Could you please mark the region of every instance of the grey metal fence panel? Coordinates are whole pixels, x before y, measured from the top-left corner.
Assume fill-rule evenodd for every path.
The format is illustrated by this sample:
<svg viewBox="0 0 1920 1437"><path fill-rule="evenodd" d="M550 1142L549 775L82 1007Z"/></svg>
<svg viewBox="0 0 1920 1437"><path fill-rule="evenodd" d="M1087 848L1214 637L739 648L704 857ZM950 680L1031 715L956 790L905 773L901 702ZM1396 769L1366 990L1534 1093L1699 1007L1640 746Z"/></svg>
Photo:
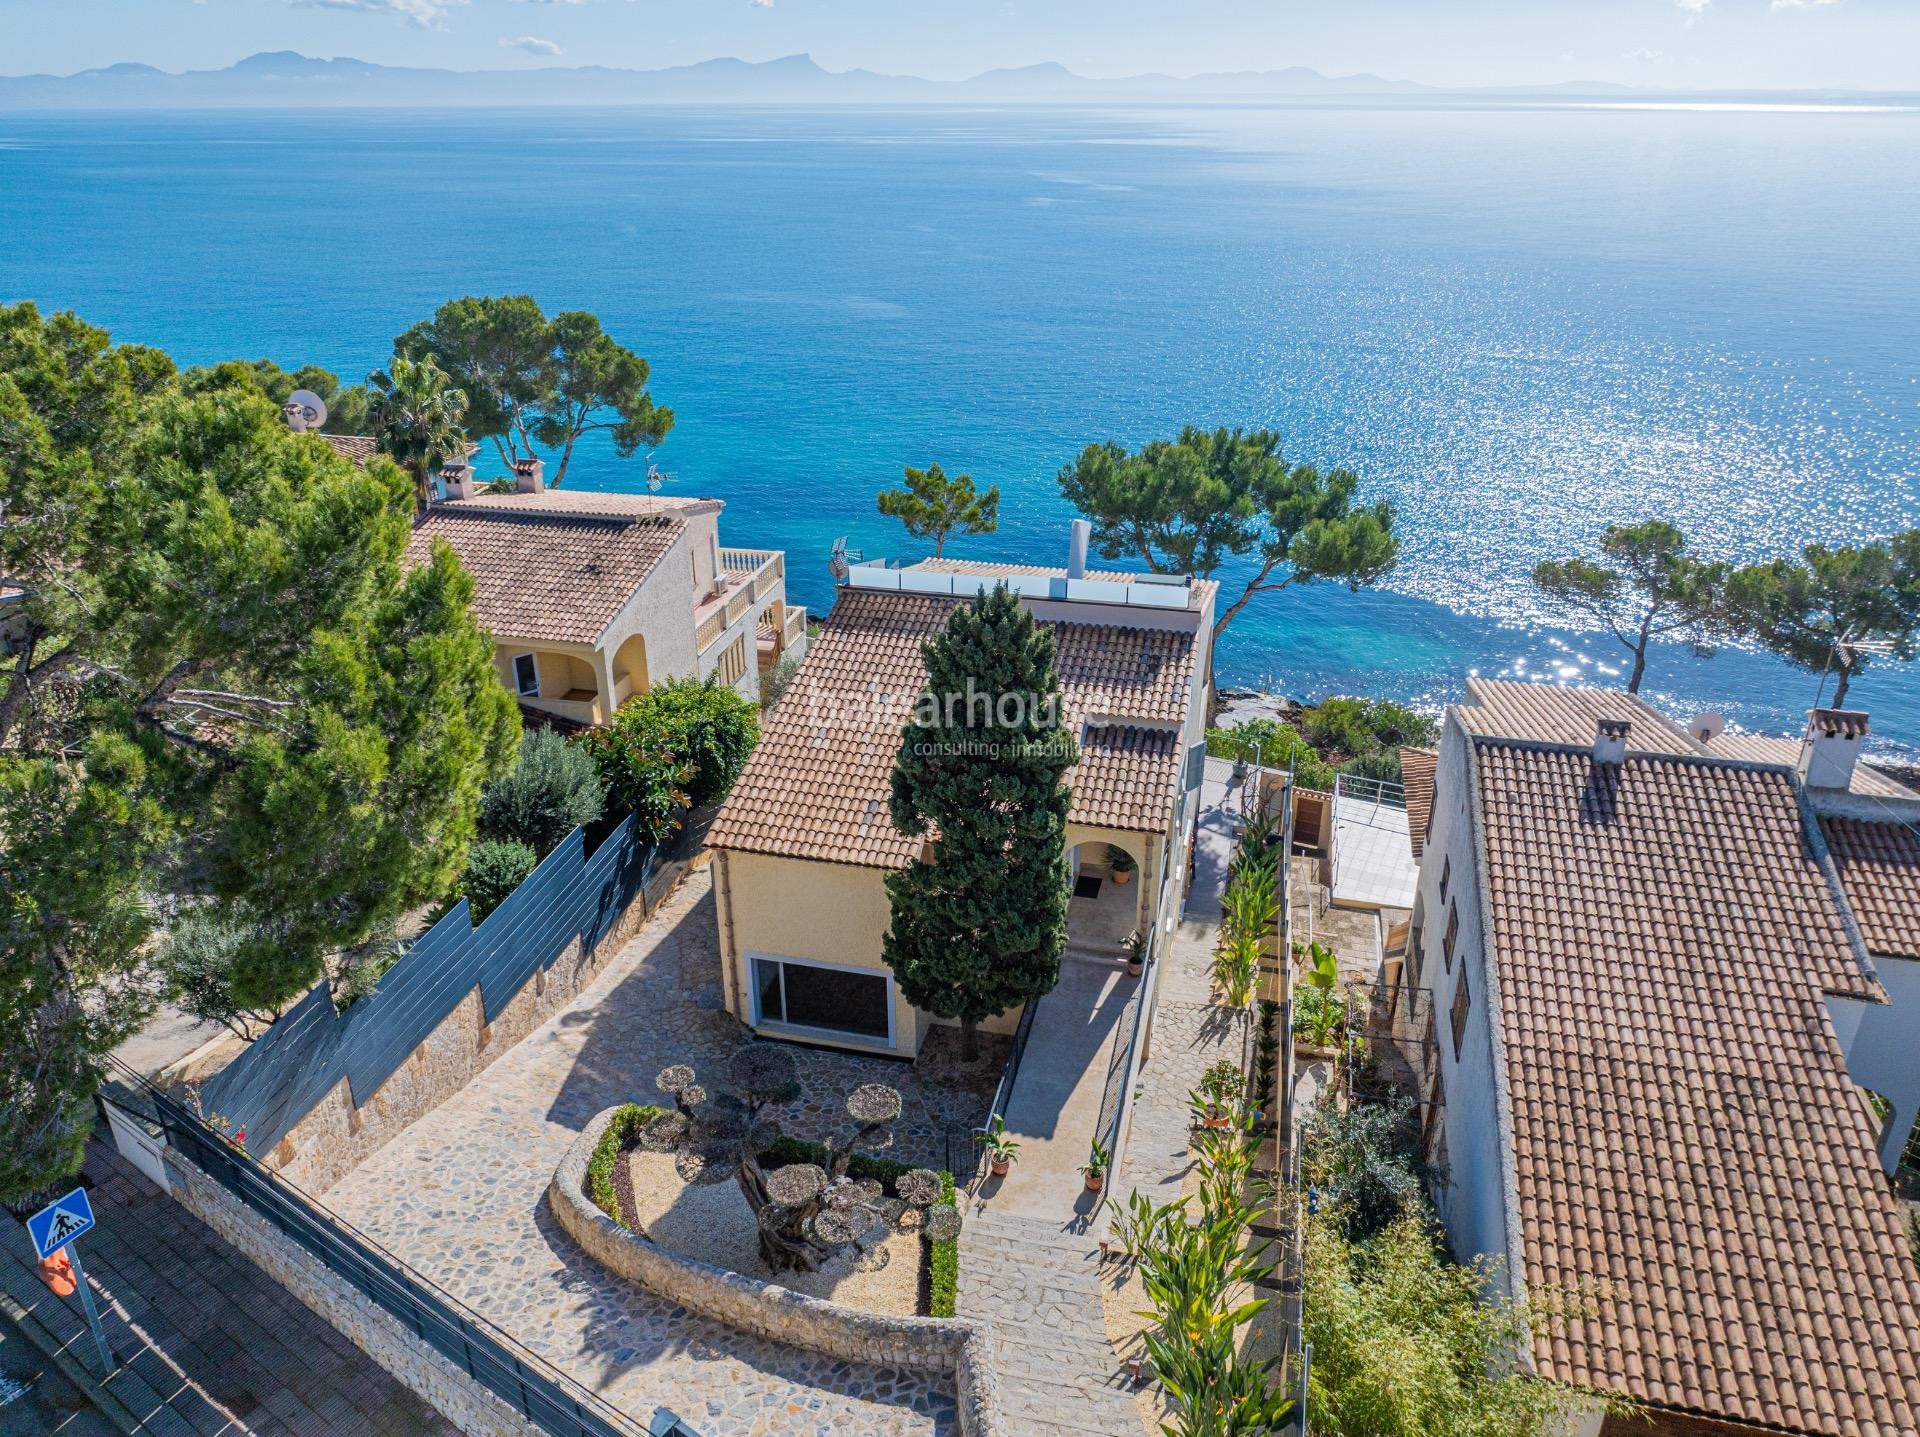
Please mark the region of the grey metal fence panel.
<svg viewBox="0 0 1920 1437"><path fill-rule="evenodd" d="M552 965L576 940L588 951L603 938L641 889L651 868L652 850L637 838L630 817L587 855L584 830L576 829L476 928L464 899L414 945L381 979L376 991L339 1015L324 980L205 1086L201 1107L245 1131L250 1150L267 1152L345 1077L357 1104L365 1104L476 985L480 987L484 1020L491 1022L539 970Z"/></svg>

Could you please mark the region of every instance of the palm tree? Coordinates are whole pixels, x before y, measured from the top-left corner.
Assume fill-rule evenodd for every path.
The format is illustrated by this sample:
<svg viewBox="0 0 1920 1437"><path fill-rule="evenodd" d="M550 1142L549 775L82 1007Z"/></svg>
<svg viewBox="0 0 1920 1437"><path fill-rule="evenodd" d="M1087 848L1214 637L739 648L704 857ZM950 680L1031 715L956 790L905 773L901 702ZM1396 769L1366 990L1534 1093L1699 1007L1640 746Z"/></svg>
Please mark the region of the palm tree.
<svg viewBox="0 0 1920 1437"><path fill-rule="evenodd" d="M466 396L430 356L416 361L396 353L388 371L375 371L368 377L372 391L368 417L383 450L415 478L417 504L424 511L430 499L429 477L439 465L466 452L466 436L461 426L467 410Z"/></svg>

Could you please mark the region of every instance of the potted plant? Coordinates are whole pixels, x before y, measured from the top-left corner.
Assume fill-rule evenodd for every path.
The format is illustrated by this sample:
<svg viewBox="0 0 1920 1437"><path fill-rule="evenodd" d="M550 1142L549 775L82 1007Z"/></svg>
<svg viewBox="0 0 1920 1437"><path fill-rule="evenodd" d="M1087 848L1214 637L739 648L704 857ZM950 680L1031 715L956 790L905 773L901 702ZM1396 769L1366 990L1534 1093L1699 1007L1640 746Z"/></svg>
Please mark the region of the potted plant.
<svg viewBox="0 0 1920 1437"><path fill-rule="evenodd" d="M996 1113L990 1120L989 1126L977 1135L979 1142L987 1148L991 1176L998 1178L1005 1177L1018 1154L1020 1144L1006 1134L1004 1120Z"/></svg>
<svg viewBox="0 0 1920 1437"><path fill-rule="evenodd" d="M1149 939L1145 934L1137 930L1128 936L1125 942L1126 958L1126 969L1128 976L1137 978L1143 973Z"/></svg>
<svg viewBox="0 0 1920 1437"><path fill-rule="evenodd" d="M1294 1026L1297 1048L1309 1056L1328 1057L1337 1055L1336 1038L1345 1016L1345 1002L1338 992L1338 959L1333 950L1313 942L1294 1000Z"/></svg>
<svg viewBox="0 0 1920 1437"><path fill-rule="evenodd" d="M1089 1159L1081 1168L1085 1178L1085 1186L1088 1191L1098 1192L1103 1189L1110 1161L1109 1152L1096 1140L1091 1145Z"/></svg>
<svg viewBox="0 0 1920 1437"><path fill-rule="evenodd" d="M1108 845L1108 862L1110 877L1116 885L1124 886L1130 882L1137 866L1132 856L1123 849L1116 846Z"/></svg>
<svg viewBox="0 0 1920 1437"><path fill-rule="evenodd" d="M1200 1080L1199 1091L1205 1103L1204 1123L1207 1128L1219 1129L1229 1125L1232 1107L1244 1096L1244 1080L1237 1064L1224 1057L1208 1067Z"/></svg>

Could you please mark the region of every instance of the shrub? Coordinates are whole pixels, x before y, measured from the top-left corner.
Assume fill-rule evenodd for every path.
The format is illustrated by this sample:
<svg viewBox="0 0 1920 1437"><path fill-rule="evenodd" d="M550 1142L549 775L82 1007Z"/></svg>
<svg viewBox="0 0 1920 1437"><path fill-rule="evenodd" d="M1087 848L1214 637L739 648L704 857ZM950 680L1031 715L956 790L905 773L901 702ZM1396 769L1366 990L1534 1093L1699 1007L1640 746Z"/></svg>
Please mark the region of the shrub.
<svg viewBox="0 0 1920 1437"><path fill-rule="evenodd" d="M614 718L614 732L630 732L646 749L663 751L694 767L686 789L694 805L705 805L724 797L738 777L759 738L758 709L730 687L710 678L705 681L678 678L661 685L623 707Z"/></svg>
<svg viewBox="0 0 1920 1437"><path fill-rule="evenodd" d="M538 866L538 856L530 846L516 840L484 840L472 844L466 869L462 881L462 889L469 902L474 924L483 921Z"/></svg>
<svg viewBox="0 0 1920 1437"><path fill-rule="evenodd" d="M803 661L803 655L789 651L778 662L774 668L761 682L761 696L763 708L769 711L777 707L788 691Z"/></svg>
<svg viewBox="0 0 1920 1437"><path fill-rule="evenodd" d="M936 1318L949 1318L955 1316L957 1299L958 1255L958 1238L929 1243L929 1315ZM941 1204L956 1204L956 1187L952 1174L942 1169L940 1176L942 1185L940 1200Z"/></svg>
<svg viewBox="0 0 1920 1437"><path fill-rule="evenodd" d="M636 1142L641 1129L655 1118L663 1115L666 1110L656 1106L627 1104L616 1110L589 1160L586 1175L587 1194L597 1207L622 1226L627 1225L619 1210L612 1174L621 1154Z"/></svg>
<svg viewBox="0 0 1920 1437"><path fill-rule="evenodd" d="M478 816L478 829L485 838L523 842L542 857L553 850L573 829L600 817L606 796L593 757L552 730L536 728L522 733L516 766L483 789Z"/></svg>
<svg viewBox="0 0 1920 1437"><path fill-rule="evenodd" d="M1333 770L1291 725L1276 720L1260 719L1229 729L1211 729L1207 735L1207 751L1210 756L1259 763L1270 768L1292 768L1298 782L1302 787L1329 792L1333 785Z"/></svg>
<svg viewBox="0 0 1920 1437"><path fill-rule="evenodd" d="M249 1008L235 997L236 977L249 945L259 937L255 926L235 910L203 906L185 910L177 917L161 952L160 966L171 998L196 1019L220 1024L243 1036L249 1022L271 1021L275 1014Z"/></svg>
<svg viewBox="0 0 1920 1437"><path fill-rule="evenodd" d="M1444 1260L1423 1217L1405 1214L1364 1243L1351 1240L1336 1221L1310 1220L1307 1233L1302 1337L1314 1347L1309 1396L1314 1431L1327 1437L1433 1437L1437 1434L1498 1434L1502 1437L1537 1437L1557 1429L1565 1415L1593 1403L1592 1396L1541 1381L1511 1359L1530 1344L1530 1329L1555 1314L1482 1295L1499 1287L1485 1266L1452 1266Z"/></svg>
<svg viewBox="0 0 1920 1437"><path fill-rule="evenodd" d="M1312 1110L1302 1128L1302 1171L1305 1182L1316 1188L1337 1215L1349 1240L1363 1243L1403 1216L1417 1215L1424 1210L1424 1190L1408 1136L1415 1105L1411 1100L1341 1107L1323 1098Z"/></svg>
<svg viewBox="0 0 1920 1437"><path fill-rule="evenodd" d="M1404 781L1400 757L1398 748L1383 748L1357 758L1349 760L1339 766L1339 774L1350 777L1377 780L1398 785Z"/></svg>
<svg viewBox="0 0 1920 1437"><path fill-rule="evenodd" d="M693 766L653 744L631 729L617 727L593 730L580 741L583 749L594 762L605 792L606 810L612 814L635 814L637 832L644 841L655 844L680 827L680 814L691 802L685 788L693 777Z"/></svg>
<svg viewBox="0 0 1920 1437"><path fill-rule="evenodd" d="M1384 747L1393 748L1408 744L1431 745L1437 736L1437 722L1395 702L1344 697L1329 698L1307 713L1304 720L1305 735L1320 749L1359 758Z"/></svg>

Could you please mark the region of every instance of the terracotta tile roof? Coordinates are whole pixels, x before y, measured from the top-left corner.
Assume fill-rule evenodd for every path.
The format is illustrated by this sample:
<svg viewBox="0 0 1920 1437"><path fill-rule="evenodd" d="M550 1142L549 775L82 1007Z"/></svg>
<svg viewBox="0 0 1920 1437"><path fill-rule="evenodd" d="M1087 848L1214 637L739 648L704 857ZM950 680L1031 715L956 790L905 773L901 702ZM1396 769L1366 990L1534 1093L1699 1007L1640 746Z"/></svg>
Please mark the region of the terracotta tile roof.
<svg viewBox="0 0 1920 1437"><path fill-rule="evenodd" d="M913 860L919 843L894 831L888 813L889 777L905 719L926 680L920 645L943 627L958 601L949 598L842 588L780 706L768 718L762 739L707 836L710 846L872 866L901 866ZM1057 669L1071 727L1102 719L1128 720L1133 730L1180 723L1189 700L1193 636L1182 631L1056 622ZM1177 742L1163 755L1144 736L1101 735L1068 781L1075 787L1071 821L1155 832L1164 825L1178 767Z"/></svg>
<svg viewBox="0 0 1920 1437"><path fill-rule="evenodd" d="M477 493L470 499L445 501L448 505L466 509L497 509L509 511L644 517L665 515L682 516L720 511L725 504L719 499L567 489L548 489L531 493Z"/></svg>
<svg viewBox="0 0 1920 1437"><path fill-rule="evenodd" d="M1704 751L1718 757L1785 766L1791 768L1798 763L1804 740L1797 738L1724 733L1700 746ZM1850 791L1857 794L1883 797L1912 798L1918 795L1889 775L1865 763L1855 765Z"/></svg>
<svg viewBox="0 0 1920 1437"><path fill-rule="evenodd" d="M1881 1437L1920 1432L1920 1290L1901 1215L1877 1162L1873 1137L1829 1020L1821 991L1878 996L1853 954L1836 899L1808 845L1790 775L1711 760L1639 756L1596 774L1587 753L1481 741L1474 747L1485 828L1491 955L1498 980L1525 1278L1535 1289L1598 1289L1590 1317L1534 1331L1535 1358L1544 1375L1715 1418L1823 1434Z"/></svg>
<svg viewBox="0 0 1920 1437"><path fill-rule="evenodd" d="M1404 747L1399 750L1400 755L1412 855L1417 863L1421 858L1428 829L1434 797L1438 755L1435 750L1417 747Z"/></svg>
<svg viewBox="0 0 1920 1437"><path fill-rule="evenodd" d="M1149 729L1130 725L1100 725L1087 728L1080 738L1081 759L1070 778L1073 788L1072 819L1079 824L1132 831L1159 832L1167 828L1180 771L1180 734L1176 728Z"/></svg>
<svg viewBox="0 0 1920 1437"><path fill-rule="evenodd" d="M367 436L354 436L323 433L318 436L337 452L357 465L363 466L380 452L377 440Z"/></svg>
<svg viewBox="0 0 1920 1437"><path fill-rule="evenodd" d="M1891 821L1874 822L1840 818L1822 818L1821 825L1850 905L1870 953L1920 959L1920 836L1910 824Z"/></svg>
<svg viewBox="0 0 1920 1437"><path fill-rule="evenodd" d="M1469 678L1466 701L1453 709L1470 735L1589 747L1594 743L1598 719L1624 719L1630 723L1629 752L1688 754L1698 751L1690 737L1644 701L1621 690Z"/></svg>
<svg viewBox="0 0 1920 1437"><path fill-rule="evenodd" d="M413 563L425 562L436 540L448 542L475 580L475 615L497 638L594 643L684 531L681 520L662 516L643 518L554 513L542 509L498 510L464 504L432 506L416 524L407 552Z"/></svg>

